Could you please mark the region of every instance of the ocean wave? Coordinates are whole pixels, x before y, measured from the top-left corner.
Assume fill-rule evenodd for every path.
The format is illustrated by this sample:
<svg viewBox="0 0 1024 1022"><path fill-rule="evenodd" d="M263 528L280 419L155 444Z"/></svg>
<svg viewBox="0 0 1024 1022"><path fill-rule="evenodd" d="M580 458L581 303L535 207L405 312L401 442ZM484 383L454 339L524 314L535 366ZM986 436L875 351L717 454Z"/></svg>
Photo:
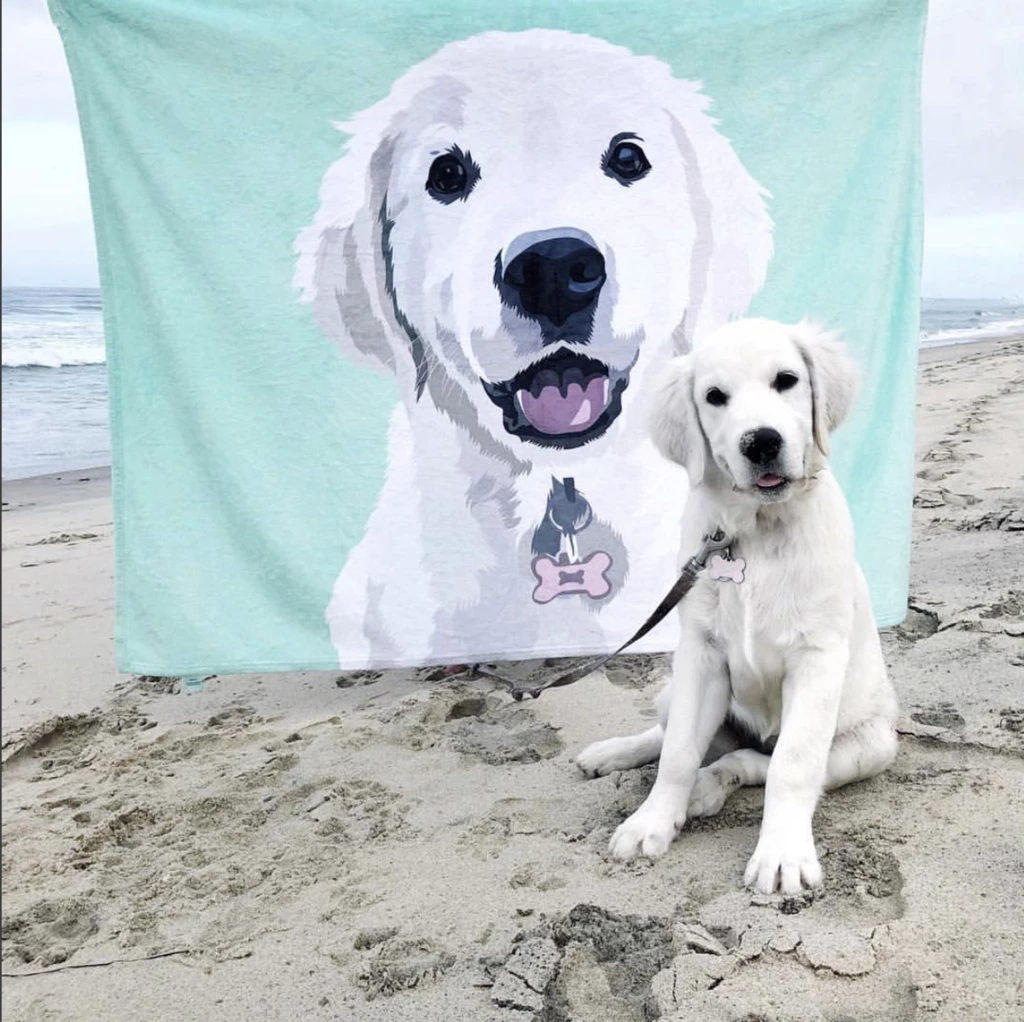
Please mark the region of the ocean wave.
<svg viewBox="0 0 1024 1022"><path fill-rule="evenodd" d="M5 320L10 316L35 319L52 317L69 318L84 316L99 318L102 306L100 290L91 288L10 288L4 287L2 295L2 309Z"/></svg>
<svg viewBox="0 0 1024 1022"><path fill-rule="evenodd" d="M954 328L930 331L921 331L921 347L929 347L970 342L987 339L994 339L1024 333L1024 318L1012 318L999 320L988 324L963 328Z"/></svg>
<svg viewBox="0 0 1024 1022"><path fill-rule="evenodd" d="M75 366L103 365L106 361L104 347L93 344L69 344L60 346L18 345L4 346L2 353L2 367L7 368L57 368Z"/></svg>

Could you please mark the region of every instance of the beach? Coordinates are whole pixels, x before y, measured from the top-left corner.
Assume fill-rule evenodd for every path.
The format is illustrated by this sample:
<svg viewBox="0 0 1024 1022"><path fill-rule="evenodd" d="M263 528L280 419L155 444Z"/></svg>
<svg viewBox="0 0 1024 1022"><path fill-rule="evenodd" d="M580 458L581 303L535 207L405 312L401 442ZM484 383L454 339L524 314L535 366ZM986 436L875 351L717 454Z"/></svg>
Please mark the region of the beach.
<svg viewBox="0 0 1024 1022"><path fill-rule="evenodd" d="M589 741L646 727L668 658L626 655L573 687L515 704L491 681L429 670L259 674L192 681L119 675L114 666L112 513L106 468L3 482L3 1014L9 1020L384 1020L550 1022L915 1020L1008 1022L1024 1016L1024 561L1024 336L923 349L920 366L911 597L906 621L882 634L885 654L901 704L899 756L884 776L826 795L815 818L824 887L796 899L752 895L739 885L761 821L762 790L740 790L717 817L689 823L663 860L618 863L604 854L612 829L643 801L655 767L586 782L572 760Z"/></svg>

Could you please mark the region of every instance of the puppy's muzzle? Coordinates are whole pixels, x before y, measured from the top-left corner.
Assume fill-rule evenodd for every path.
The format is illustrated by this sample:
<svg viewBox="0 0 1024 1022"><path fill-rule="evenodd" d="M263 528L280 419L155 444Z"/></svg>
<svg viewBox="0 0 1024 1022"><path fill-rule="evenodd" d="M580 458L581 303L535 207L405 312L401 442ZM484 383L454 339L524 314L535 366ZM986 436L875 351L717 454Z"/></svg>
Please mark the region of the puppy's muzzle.
<svg viewBox="0 0 1024 1022"><path fill-rule="evenodd" d="M604 257L596 248L579 238L565 236L545 239L531 245L512 259L497 282L503 302L523 317L535 321L541 328L545 345L561 341L584 343L588 340L598 296L607 278Z"/></svg>
<svg viewBox="0 0 1024 1022"><path fill-rule="evenodd" d="M779 457L783 447L783 436L776 430L766 426L745 432L740 438L739 446L741 454L751 463L752 480L762 499L777 499L788 490L789 481L779 471Z"/></svg>

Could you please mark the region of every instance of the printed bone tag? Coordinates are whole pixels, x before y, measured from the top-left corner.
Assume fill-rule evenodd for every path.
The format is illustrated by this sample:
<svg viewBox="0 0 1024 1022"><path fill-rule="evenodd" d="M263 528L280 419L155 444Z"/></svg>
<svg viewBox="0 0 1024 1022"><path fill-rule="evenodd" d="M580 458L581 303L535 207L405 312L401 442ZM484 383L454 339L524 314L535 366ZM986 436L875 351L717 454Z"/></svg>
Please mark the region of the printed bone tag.
<svg viewBox="0 0 1024 1022"><path fill-rule="evenodd" d="M534 559L532 569L538 581L532 597L536 603L544 604L561 595L584 594L593 599L601 599L609 593L611 587L606 574L612 563L611 557L603 551L596 551L581 561L560 563L547 556L541 556Z"/></svg>

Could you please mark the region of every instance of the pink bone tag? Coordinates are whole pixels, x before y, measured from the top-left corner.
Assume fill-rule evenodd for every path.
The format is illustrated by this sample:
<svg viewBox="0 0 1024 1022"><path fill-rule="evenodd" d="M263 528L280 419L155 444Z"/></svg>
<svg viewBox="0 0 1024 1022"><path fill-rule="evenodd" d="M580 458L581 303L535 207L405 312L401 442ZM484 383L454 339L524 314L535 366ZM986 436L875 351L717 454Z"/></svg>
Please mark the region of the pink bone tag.
<svg viewBox="0 0 1024 1022"><path fill-rule="evenodd" d="M560 595L584 594L594 599L600 599L608 595L612 586L605 575L612 565L611 556L598 550L581 561L561 564L546 555L540 555L533 560L531 567L538 581L532 595L534 602L544 605Z"/></svg>
<svg viewBox="0 0 1024 1022"><path fill-rule="evenodd" d="M741 558L731 559L717 555L713 555L708 566L708 575L710 579L717 581L731 581L739 584L744 580L745 560Z"/></svg>

